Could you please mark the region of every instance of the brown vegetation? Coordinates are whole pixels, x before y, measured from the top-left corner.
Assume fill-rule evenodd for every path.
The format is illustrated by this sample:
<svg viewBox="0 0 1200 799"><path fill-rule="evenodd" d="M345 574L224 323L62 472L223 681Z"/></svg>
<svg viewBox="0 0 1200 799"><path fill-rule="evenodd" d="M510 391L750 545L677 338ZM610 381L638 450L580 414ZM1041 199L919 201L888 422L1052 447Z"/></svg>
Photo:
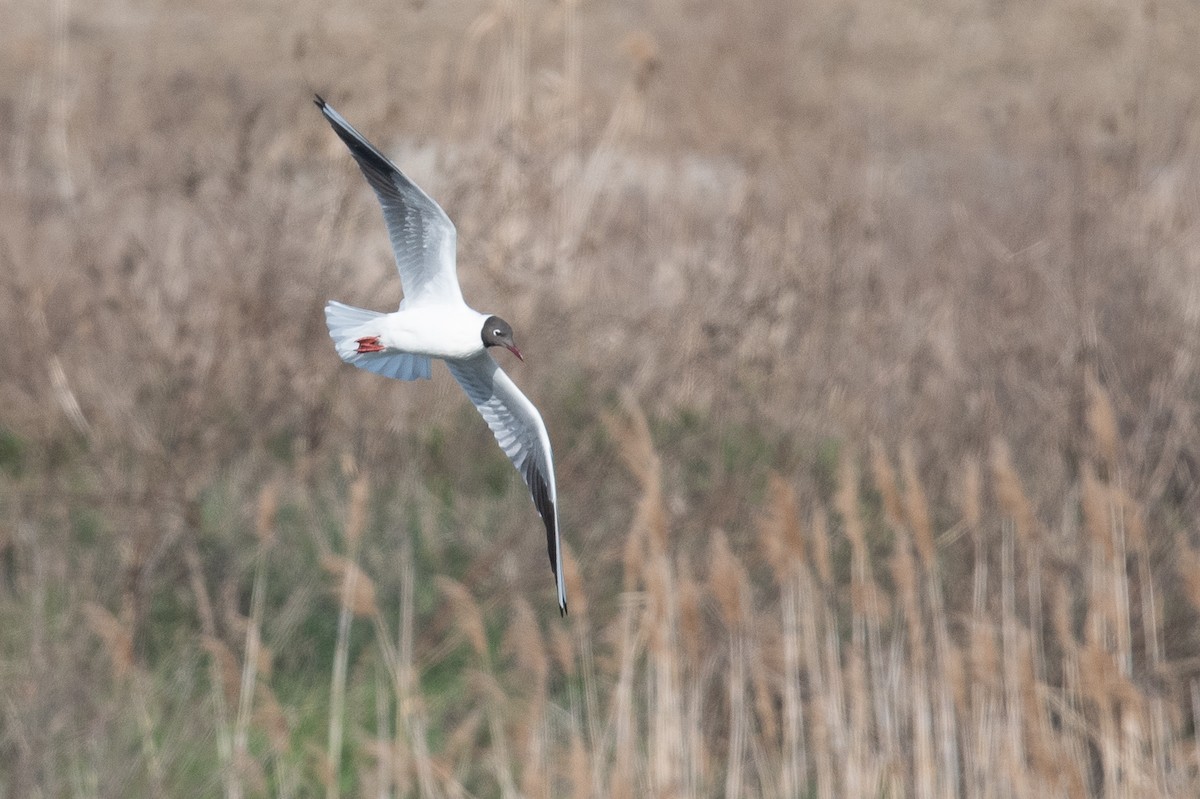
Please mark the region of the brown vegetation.
<svg viewBox="0 0 1200 799"><path fill-rule="evenodd" d="M766 796L1195 796L1200 789L1200 494L1200 119L1200 12L1191 4L815 2L497 3L75 4L59 0L0 9L0 787L8 795ZM535 514L515 475L444 369L430 383L401 385L344 367L329 347L320 308L327 297L385 309L400 297L374 199L308 98L318 89L444 204L458 225L460 274L470 302L512 320L528 364L504 363L544 412L555 444L573 615L557 619Z"/></svg>

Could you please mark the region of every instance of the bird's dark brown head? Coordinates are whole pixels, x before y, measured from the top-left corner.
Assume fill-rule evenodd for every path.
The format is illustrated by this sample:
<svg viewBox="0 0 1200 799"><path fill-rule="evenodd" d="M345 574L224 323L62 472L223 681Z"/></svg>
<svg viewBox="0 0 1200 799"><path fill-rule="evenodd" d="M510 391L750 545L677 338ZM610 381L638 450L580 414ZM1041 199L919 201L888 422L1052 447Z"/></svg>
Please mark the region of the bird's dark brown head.
<svg viewBox="0 0 1200 799"><path fill-rule="evenodd" d="M502 346L514 354L518 359L523 361L523 357L514 342L512 327L498 316L492 315L485 320L482 331L482 341L485 347Z"/></svg>

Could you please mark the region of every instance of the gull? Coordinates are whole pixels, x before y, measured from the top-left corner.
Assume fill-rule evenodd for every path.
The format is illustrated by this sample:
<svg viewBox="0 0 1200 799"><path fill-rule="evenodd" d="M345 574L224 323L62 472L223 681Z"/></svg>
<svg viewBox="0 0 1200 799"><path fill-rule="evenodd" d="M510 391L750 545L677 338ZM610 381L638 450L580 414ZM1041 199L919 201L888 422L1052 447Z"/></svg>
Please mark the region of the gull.
<svg viewBox="0 0 1200 799"><path fill-rule="evenodd" d="M545 526L549 558L554 575L560 614L567 615L567 606L557 513L557 499L550 441L542 416L487 351L501 346L523 361L510 325L497 315L480 313L464 303L456 272L456 229L444 210L317 94L314 102L349 150L381 204L404 294L397 312L381 313L330 300L325 307L326 322L337 352L345 362L383 376L404 380L429 379L433 357L442 360L485 420L499 444L525 482Z"/></svg>

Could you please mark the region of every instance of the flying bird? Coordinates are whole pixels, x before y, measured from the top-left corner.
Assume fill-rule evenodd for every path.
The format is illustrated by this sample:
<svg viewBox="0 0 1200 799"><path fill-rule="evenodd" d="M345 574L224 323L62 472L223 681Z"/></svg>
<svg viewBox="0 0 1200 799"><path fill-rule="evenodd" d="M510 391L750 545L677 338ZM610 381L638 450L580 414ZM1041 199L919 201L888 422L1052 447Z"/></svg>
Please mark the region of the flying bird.
<svg viewBox="0 0 1200 799"><path fill-rule="evenodd" d="M384 376L404 380L429 379L433 357L442 360L485 420L499 444L525 482L545 526L549 558L554 575L560 613L566 616L567 606L557 513L557 499L550 441L542 416L487 351L501 346L523 361L510 325L498 316L478 312L464 303L456 272L456 228L443 209L318 95L314 101L341 140L345 143L380 202L397 264L404 296L397 311L383 314L330 300L325 307L327 325L338 355L349 364Z"/></svg>

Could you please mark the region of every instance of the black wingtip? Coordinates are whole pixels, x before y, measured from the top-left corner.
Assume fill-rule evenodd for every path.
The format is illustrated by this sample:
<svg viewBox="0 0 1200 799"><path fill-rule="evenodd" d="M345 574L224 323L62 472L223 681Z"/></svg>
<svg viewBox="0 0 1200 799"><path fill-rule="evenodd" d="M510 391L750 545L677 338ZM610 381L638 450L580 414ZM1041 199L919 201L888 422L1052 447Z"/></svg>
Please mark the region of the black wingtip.
<svg viewBox="0 0 1200 799"><path fill-rule="evenodd" d="M566 617L568 614L568 610L565 602L560 605L560 617Z"/></svg>
<svg viewBox="0 0 1200 799"><path fill-rule="evenodd" d="M326 101L318 94L314 93L314 103L317 107L323 111L327 105Z"/></svg>

